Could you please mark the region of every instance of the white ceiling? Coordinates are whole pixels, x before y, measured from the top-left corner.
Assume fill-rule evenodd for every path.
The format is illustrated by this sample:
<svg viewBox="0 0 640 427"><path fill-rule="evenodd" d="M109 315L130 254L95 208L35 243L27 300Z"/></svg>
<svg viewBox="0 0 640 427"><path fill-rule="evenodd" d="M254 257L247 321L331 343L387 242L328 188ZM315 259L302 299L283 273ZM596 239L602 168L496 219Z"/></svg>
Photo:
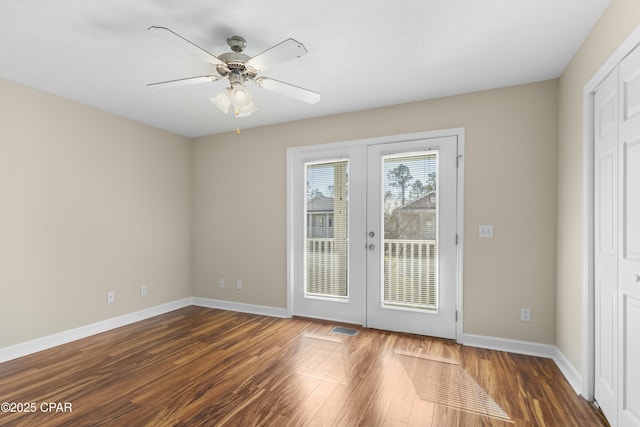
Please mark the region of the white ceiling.
<svg viewBox="0 0 640 427"><path fill-rule="evenodd" d="M253 56L289 37L304 43L309 54L267 71L264 75L322 93L321 102L311 105L248 85L259 111L239 122L243 128L366 109L556 78L561 74L611 0L330 0L316 2L297 0L263 1L155 0L2 0L0 7L0 77L189 137L233 131L237 124L232 114L225 115L208 100L224 87L217 82L160 90L149 89L147 83L212 73L213 68L187 48L186 43L164 31L146 31L152 25L167 27L217 55L229 51L225 39L235 33L247 39L246 55Z"/></svg>

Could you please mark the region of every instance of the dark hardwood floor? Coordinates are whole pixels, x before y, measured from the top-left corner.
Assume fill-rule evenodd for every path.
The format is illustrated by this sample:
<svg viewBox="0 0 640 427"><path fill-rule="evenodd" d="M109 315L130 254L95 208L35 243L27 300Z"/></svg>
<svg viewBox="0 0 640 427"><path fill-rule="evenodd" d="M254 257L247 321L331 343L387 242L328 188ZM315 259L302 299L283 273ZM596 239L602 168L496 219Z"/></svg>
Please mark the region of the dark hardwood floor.
<svg viewBox="0 0 640 427"><path fill-rule="evenodd" d="M26 412L0 412L0 425L49 426L218 426L528 426L579 427L608 425L594 406L575 395L552 360L467 347L445 340L359 328L356 336L332 333L332 323L301 319L279 319L192 306L84 339L0 364L0 402L10 402L9 408Z"/></svg>

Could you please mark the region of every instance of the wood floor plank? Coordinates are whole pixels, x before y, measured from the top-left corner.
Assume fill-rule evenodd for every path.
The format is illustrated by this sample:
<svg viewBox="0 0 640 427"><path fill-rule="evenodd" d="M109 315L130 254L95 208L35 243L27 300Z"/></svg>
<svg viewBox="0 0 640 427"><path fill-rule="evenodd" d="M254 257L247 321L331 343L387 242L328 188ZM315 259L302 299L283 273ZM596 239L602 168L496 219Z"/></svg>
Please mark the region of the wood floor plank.
<svg viewBox="0 0 640 427"><path fill-rule="evenodd" d="M387 419L391 419L405 423L409 422L409 417L413 402L416 395L415 390L410 378L403 372L401 371L398 385L397 385L395 394L385 418Z"/></svg>
<svg viewBox="0 0 640 427"><path fill-rule="evenodd" d="M435 404L436 403L420 399L414 399L410 413L408 419L407 427L431 427L433 424L433 417L435 410Z"/></svg>
<svg viewBox="0 0 640 427"><path fill-rule="evenodd" d="M400 363L389 363L387 368L381 379L381 384L377 392L373 396L360 421L360 425L365 425L373 427L382 426L385 420L388 418L389 410L395 397L404 373L403 369Z"/></svg>
<svg viewBox="0 0 640 427"><path fill-rule="evenodd" d="M355 337L331 333L333 323L303 319L281 319L192 306L140 322L0 364L0 402L33 403L70 403L72 411L46 412L38 406L36 412L0 412L0 426L64 426L71 425L124 426L397 426L554 426L607 426L599 410L576 395L551 360L461 346L452 341L359 328Z"/></svg>

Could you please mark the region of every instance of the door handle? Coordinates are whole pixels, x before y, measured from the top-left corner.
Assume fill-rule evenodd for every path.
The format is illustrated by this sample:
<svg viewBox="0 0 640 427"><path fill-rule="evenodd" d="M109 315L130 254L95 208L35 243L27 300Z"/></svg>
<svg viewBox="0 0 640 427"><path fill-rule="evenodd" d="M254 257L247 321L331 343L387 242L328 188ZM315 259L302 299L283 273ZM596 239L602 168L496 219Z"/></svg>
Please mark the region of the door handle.
<svg viewBox="0 0 640 427"><path fill-rule="evenodd" d="M370 231L368 234L369 237L372 238L375 236L375 232L374 231Z"/></svg>
<svg viewBox="0 0 640 427"><path fill-rule="evenodd" d="M640 274L636 274L635 280L636 282L640 282Z"/></svg>
<svg viewBox="0 0 640 427"><path fill-rule="evenodd" d="M372 251L375 250L375 245L373 244L369 244L368 247L368 249Z"/></svg>

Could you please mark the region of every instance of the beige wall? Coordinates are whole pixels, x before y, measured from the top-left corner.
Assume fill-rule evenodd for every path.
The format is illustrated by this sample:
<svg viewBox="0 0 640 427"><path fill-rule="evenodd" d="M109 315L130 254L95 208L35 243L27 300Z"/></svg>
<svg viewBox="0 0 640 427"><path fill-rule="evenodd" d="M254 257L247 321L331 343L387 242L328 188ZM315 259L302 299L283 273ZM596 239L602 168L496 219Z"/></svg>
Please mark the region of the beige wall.
<svg viewBox="0 0 640 427"><path fill-rule="evenodd" d="M9 82L0 80L0 115L2 122L0 129L0 348L190 296L191 144L188 139L158 130ZM116 303L106 305L107 290L116 291ZM143 299L139 295L140 285L147 285L149 295Z"/></svg>
<svg viewBox="0 0 640 427"><path fill-rule="evenodd" d="M558 219L558 245L557 310L556 344L577 370L582 368L582 348L583 246L583 135L582 131L583 91L585 85L624 40L640 23L640 3L636 0L614 0L562 75L559 82Z"/></svg>
<svg viewBox="0 0 640 427"><path fill-rule="evenodd" d="M286 194L286 149L290 147L447 128L462 127L466 128L465 181L464 327L466 333L551 344L555 343L556 226L557 80L372 110L245 130L240 135L224 134L196 139L193 146L193 195L194 199L193 246L193 292L195 296L284 308L286 304L286 227L285 216ZM495 239L478 239L478 224L495 224ZM519 321L520 307L531 307L533 321L526 323ZM243 279L243 291L235 291L235 279ZM218 289L218 278L226 279L226 289Z"/></svg>

